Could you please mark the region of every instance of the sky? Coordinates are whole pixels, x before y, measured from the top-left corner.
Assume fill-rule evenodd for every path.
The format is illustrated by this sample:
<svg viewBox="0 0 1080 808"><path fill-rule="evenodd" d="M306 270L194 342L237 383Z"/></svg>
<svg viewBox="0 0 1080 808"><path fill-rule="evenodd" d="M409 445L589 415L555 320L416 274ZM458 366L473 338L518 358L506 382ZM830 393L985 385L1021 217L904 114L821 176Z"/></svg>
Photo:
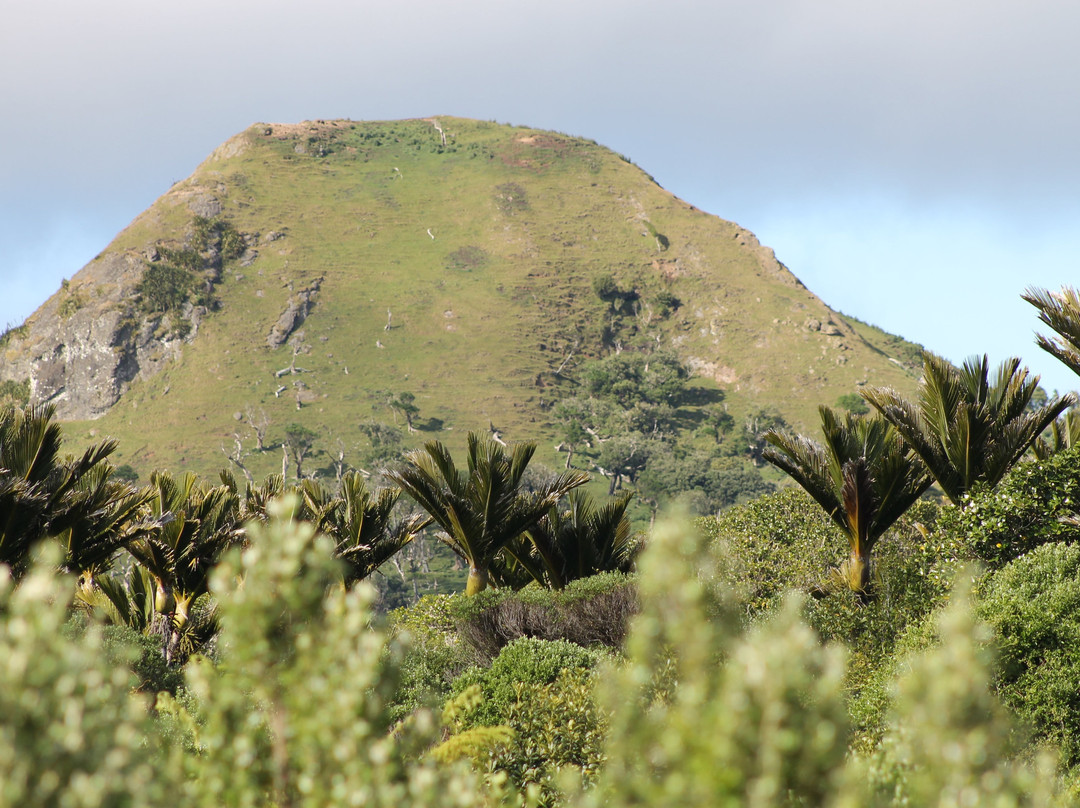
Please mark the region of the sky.
<svg viewBox="0 0 1080 808"><path fill-rule="evenodd" d="M992 363L1020 355L1050 391L1080 388L1079 378L1034 345L1037 311L1019 297L1027 286L1080 285L1080 47L1080 5L1053 0L548 0L542 4L513 0L188 0L169 4L132 0L14 0L5 7L0 38L0 326L19 323L176 181L185 178L217 145L253 123L335 118L370 120L453 115L549 129L593 139L628 157L681 199L753 231L796 276L833 308L897 333L957 362L987 352Z"/></svg>

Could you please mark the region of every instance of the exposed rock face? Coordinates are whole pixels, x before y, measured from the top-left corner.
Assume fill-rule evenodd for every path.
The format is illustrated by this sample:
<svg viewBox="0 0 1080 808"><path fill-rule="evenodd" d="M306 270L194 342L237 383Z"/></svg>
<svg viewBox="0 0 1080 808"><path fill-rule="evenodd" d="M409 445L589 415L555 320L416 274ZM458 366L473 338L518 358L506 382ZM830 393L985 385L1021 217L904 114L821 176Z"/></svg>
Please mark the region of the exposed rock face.
<svg viewBox="0 0 1080 808"><path fill-rule="evenodd" d="M112 253L99 257L56 294L1 348L0 380L29 380L32 403L52 402L61 419L81 420L101 417L120 397L135 379L151 376L168 361L178 356L184 341L193 338L204 310L190 307L179 315L157 315L140 320L132 317L124 298L146 268L141 255ZM184 339L160 335L174 332L169 316L185 318L191 325Z"/></svg>
<svg viewBox="0 0 1080 808"><path fill-rule="evenodd" d="M322 283L322 278L318 278L307 287L296 292L290 296L287 305L267 337L267 345L272 348L278 347L286 342L291 334L303 323L314 305L314 299Z"/></svg>

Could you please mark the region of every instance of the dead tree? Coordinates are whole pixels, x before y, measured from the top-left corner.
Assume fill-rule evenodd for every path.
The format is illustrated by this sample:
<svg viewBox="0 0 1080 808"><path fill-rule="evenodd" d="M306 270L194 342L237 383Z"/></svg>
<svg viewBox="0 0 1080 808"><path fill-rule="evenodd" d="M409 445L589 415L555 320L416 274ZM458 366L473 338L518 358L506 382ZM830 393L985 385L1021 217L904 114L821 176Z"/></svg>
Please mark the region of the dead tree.
<svg viewBox="0 0 1080 808"><path fill-rule="evenodd" d="M222 453L236 466L240 469L249 485L254 485L254 480L252 475L244 463L244 459L249 455L243 451L242 439L238 433L234 433L234 448L231 453L226 451L223 444L221 448Z"/></svg>
<svg viewBox="0 0 1080 808"><path fill-rule="evenodd" d="M259 408L257 412L250 406L246 410L245 417L249 426L254 432L256 443L256 451L262 451L266 448L264 444L267 430L271 422L269 417L263 408Z"/></svg>

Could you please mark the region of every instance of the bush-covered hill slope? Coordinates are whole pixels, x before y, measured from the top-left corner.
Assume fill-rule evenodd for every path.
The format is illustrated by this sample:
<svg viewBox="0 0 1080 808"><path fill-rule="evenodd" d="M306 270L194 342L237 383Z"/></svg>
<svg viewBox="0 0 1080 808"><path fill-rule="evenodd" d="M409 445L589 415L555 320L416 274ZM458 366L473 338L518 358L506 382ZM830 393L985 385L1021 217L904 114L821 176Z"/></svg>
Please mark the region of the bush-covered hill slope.
<svg viewBox="0 0 1080 808"><path fill-rule="evenodd" d="M672 352L695 374L681 414L691 428L708 408L725 408L741 430L747 418L769 407L797 427L816 424L815 409L866 383L914 389L910 344L845 319L816 297L748 231L694 208L661 188L641 169L593 142L551 132L453 117L391 122L326 121L254 125L220 146L189 178L174 185L21 326L0 337L0 379L24 385L33 401L54 401L73 441L108 434L121 440L117 459L141 469L172 467L211 473L233 452L258 476L280 468L284 429L294 423L318 436L319 466L338 458L359 466L358 445L373 457L372 422L399 423L408 444L434 437L459 447L468 429L494 429L506 440L538 439L545 463L562 463L553 448L561 436L552 414L558 401L579 393L583 362L624 351ZM255 449L260 423L265 450Z"/></svg>

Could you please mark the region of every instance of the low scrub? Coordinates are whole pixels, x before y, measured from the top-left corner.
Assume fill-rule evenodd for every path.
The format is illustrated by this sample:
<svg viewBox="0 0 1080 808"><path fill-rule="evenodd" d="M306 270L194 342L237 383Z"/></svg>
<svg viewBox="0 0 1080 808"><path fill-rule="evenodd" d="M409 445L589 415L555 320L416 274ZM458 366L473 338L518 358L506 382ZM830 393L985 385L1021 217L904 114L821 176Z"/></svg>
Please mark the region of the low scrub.
<svg viewBox="0 0 1080 808"><path fill-rule="evenodd" d="M517 591L503 589L484 592L475 597L456 600L452 609L458 634L473 650L478 662L484 663L498 656L504 647L515 640L526 637L548 640L565 640L585 648L600 646L617 649L623 645L631 616L637 611L636 587L632 576L620 573L605 573L571 582L562 591L530 587Z"/></svg>

